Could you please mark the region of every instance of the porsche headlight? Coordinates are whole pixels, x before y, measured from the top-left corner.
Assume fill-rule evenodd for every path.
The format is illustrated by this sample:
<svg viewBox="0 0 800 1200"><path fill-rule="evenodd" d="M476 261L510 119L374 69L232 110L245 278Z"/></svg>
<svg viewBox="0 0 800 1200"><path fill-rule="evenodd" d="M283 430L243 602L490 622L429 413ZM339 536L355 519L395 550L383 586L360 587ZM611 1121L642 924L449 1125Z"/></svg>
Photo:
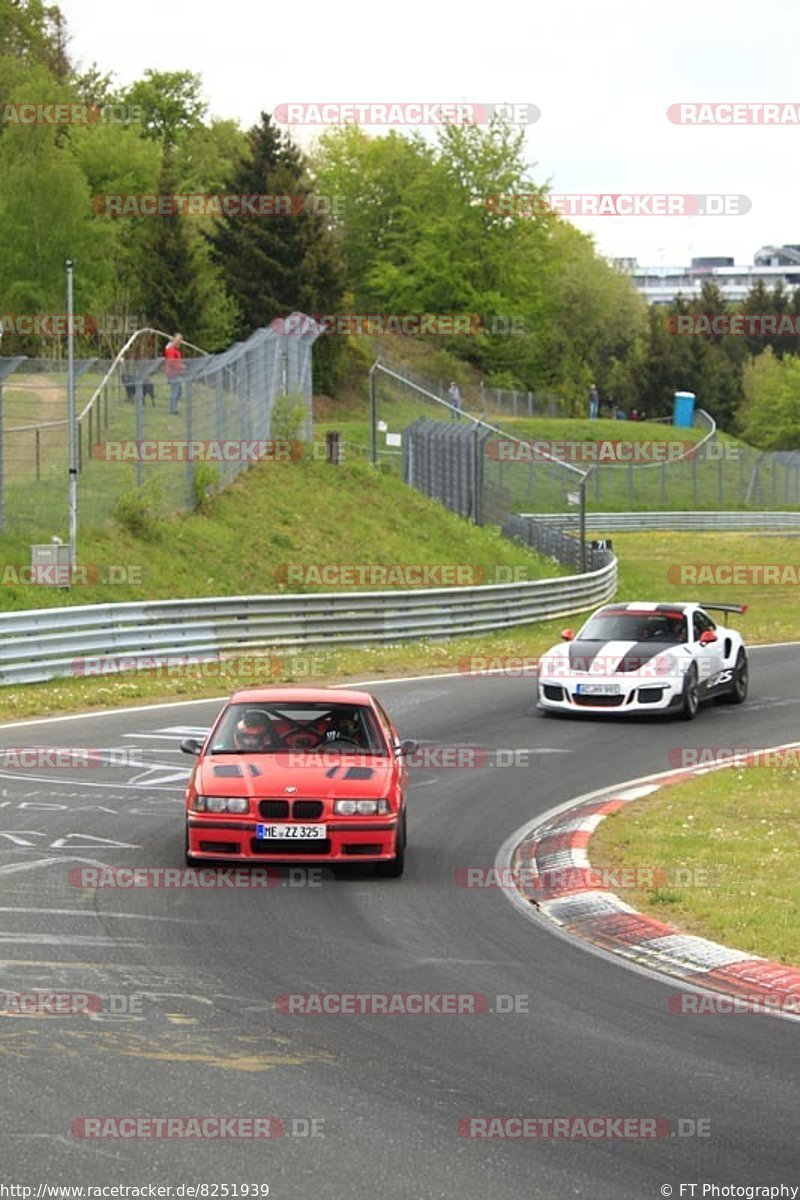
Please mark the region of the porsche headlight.
<svg viewBox="0 0 800 1200"><path fill-rule="evenodd" d="M249 811L249 799L245 797L229 797L197 795L192 805L192 811L219 814L223 813L244 814Z"/></svg>
<svg viewBox="0 0 800 1200"><path fill-rule="evenodd" d="M390 811L387 799L339 799L334 801L334 812L338 815L361 815L365 816L382 815Z"/></svg>

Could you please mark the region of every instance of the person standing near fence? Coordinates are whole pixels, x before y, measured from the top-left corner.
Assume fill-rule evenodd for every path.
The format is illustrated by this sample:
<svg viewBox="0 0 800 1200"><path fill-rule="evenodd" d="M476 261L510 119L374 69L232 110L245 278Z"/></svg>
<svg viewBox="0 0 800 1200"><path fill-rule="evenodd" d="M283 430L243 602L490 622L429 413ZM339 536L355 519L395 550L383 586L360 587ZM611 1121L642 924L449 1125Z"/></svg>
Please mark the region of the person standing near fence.
<svg viewBox="0 0 800 1200"><path fill-rule="evenodd" d="M170 404L169 411L173 414L178 414L178 406L182 393L181 377L186 369L181 353L182 333L174 333L172 340L167 345L164 353L165 363L165 374L170 385Z"/></svg>
<svg viewBox="0 0 800 1200"><path fill-rule="evenodd" d="M589 419L595 419L598 417L600 400L598 390L596 384L592 382L589 393Z"/></svg>
<svg viewBox="0 0 800 1200"><path fill-rule="evenodd" d="M449 400L451 404L457 411L460 415L462 408L462 400L460 390L456 382L455 381L451 381L448 391Z"/></svg>

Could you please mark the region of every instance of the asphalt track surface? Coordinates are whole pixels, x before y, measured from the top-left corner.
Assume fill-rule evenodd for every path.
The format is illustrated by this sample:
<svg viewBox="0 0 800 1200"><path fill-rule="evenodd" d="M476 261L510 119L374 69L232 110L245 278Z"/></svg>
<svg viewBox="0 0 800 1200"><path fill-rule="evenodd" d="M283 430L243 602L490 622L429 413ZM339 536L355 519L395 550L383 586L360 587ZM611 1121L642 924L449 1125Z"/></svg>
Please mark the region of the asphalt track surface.
<svg viewBox="0 0 800 1200"><path fill-rule="evenodd" d="M126 1185L269 1184L271 1196L291 1198L582 1197L635 1200L680 1192L680 1185L800 1185L798 1023L760 1015L681 1016L667 1006L677 986L588 953L521 916L500 889L464 889L453 881L459 867L493 865L499 845L532 817L575 795L670 767L669 750L682 746L768 746L798 739L800 648L776 647L752 651L751 698L744 707L709 707L695 723L548 719L535 713L531 680L496 677L400 681L371 686L393 715L401 734L428 743L531 751L526 765L411 770L408 871L401 880L377 880L365 869L309 886L256 890L80 889L69 884L70 869L94 864L158 867L183 866L182 782L189 761L177 749L181 735L208 727L220 702L200 702L2 728L3 745L138 748L146 765L2 772L0 799L0 988L86 991L104 996L105 1011L95 1016L0 1017L0 1183ZM527 998L528 1011L452 1015L290 1015L274 1009L277 995L301 993L476 993ZM459 1135L458 1122L469 1116L599 1117L664 1117L684 1132L704 1121L709 1135L625 1140L526 1139L474 1140ZM290 1136L269 1140L83 1139L70 1132L76 1117L131 1116L281 1117Z"/></svg>

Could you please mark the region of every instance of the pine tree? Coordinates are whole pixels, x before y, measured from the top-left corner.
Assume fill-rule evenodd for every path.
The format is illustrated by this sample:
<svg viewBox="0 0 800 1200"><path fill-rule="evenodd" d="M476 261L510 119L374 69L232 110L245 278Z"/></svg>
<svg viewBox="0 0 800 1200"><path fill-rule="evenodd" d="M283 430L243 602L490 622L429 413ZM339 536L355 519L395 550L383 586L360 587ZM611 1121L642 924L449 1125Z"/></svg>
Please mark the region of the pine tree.
<svg viewBox="0 0 800 1200"><path fill-rule="evenodd" d="M296 310L314 315L336 311L343 289L344 267L339 250L322 214L315 208L303 155L286 135L275 129L269 114L261 112L261 122L248 132L248 148L229 184L229 192L237 196L291 196L291 211L273 215L240 215L231 213L221 217L209 237L214 261L222 271L228 291L236 298L240 311L239 337L247 337L252 331Z"/></svg>
<svg viewBox="0 0 800 1200"><path fill-rule="evenodd" d="M183 216L159 216L140 217L147 224L144 228L141 260L147 266L147 278L142 281L144 306L154 327L170 334L179 329L189 341L198 341L201 336L202 319L205 305L201 289L196 252ZM174 194L176 190L169 165L162 169L158 190L160 194Z"/></svg>

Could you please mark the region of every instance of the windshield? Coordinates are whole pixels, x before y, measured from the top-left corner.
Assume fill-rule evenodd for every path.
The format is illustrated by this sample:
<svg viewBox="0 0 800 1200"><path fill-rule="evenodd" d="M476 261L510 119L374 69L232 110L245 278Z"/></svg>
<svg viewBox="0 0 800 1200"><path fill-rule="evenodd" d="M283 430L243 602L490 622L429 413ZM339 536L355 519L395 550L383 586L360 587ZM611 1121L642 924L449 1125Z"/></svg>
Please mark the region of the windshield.
<svg viewBox="0 0 800 1200"><path fill-rule="evenodd" d="M387 746L371 708L364 705L290 702L279 704L267 703L231 704L225 712L214 734L210 749L212 754L233 753L275 754L299 751L334 753L366 752L373 754L388 754Z"/></svg>
<svg viewBox="0 0 800 1200"><path fill-rule="evenodd" d="M685 617L681 613L645 612L632 610L620 610L597 614L583 628L577 637L582 641L619 641L642 642L648 641L679 644L687 641L687 629Z"/></svg>

